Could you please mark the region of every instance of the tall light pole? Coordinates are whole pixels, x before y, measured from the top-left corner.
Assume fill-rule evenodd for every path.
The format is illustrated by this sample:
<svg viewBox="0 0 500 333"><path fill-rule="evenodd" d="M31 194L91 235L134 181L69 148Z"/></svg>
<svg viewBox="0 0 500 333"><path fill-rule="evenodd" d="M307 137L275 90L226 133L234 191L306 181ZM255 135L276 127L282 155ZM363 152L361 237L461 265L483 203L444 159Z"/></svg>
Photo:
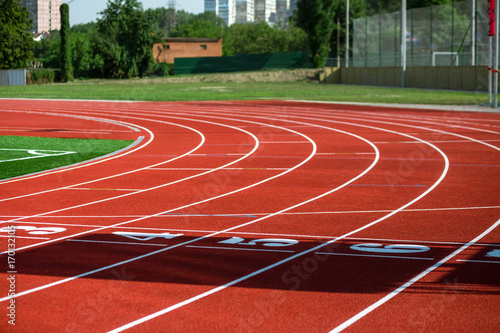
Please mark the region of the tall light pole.
<svg viewBox="0 0 500 333"><path fill-rule="evenodd" d="M499 52L499 19L500 17L499 12L500 0L494 0L496 1L495 6L495 33L494 31L495 37L495 41L494 64L494 72L493 70L494 76L494 108L498 108L498 72L499 66L498 68Z"/></svg>
<svg viewBox="0 0 500 333"><path fill-rule="evenodd" d="M405 81L406 63L406 28L407 24L406 19L406 9L407 7L406 0L402 0L401 17L401 56L402 76L402 80L401 84L404 89L405 85Z"/></svg>
<svg viewBox="0 0 500 333"><path fill-rule="evenodd" d="M349 0L347 0L346 11L346 68L350 67L349 66L349 9Z"/></svg>

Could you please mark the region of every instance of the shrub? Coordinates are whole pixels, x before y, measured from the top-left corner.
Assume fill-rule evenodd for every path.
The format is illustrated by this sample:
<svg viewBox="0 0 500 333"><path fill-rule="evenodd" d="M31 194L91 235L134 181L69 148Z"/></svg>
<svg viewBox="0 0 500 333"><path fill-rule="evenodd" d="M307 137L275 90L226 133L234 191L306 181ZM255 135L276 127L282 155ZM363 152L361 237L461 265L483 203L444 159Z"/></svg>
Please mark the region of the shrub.
<svg viewBox="0 0 500 333"><path fill-rule="evenodd" d="M29 84L43 84L52 83L55 81L56 75L56 71L58 70L40 69L34 69L32 70L28 70L27 73L27 78L26 83Z"/></svg>

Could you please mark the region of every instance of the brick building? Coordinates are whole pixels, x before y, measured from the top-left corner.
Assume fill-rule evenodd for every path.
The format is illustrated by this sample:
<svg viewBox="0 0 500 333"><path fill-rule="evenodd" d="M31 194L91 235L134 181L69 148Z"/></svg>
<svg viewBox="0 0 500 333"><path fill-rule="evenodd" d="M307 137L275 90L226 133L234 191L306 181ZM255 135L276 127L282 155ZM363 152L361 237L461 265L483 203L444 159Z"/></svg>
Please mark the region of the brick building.
<svg viewBox="0 0 500 333"><path fill-rule="evenodd" d="M154 44L153 49L153 55L156 63L164 62L169 63L174 63L174 58L199 57L218 57L222 56L222 38L215 39L201 38L196 39L194 38L166 38L163 43Z"/></svg>

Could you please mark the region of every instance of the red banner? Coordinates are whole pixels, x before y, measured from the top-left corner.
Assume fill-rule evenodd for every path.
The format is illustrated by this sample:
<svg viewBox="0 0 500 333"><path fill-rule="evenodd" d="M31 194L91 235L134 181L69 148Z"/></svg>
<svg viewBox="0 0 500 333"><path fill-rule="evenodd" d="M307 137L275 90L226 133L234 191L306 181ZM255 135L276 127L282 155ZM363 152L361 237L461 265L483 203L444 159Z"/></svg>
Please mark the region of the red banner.
<svg viewBox="0 0 500 333"><path fill-rule="evenodd" d="M497 0L488 0L489 6L488 4L489 23L489 35L491 36L495 35L495 1Z"/></svg>

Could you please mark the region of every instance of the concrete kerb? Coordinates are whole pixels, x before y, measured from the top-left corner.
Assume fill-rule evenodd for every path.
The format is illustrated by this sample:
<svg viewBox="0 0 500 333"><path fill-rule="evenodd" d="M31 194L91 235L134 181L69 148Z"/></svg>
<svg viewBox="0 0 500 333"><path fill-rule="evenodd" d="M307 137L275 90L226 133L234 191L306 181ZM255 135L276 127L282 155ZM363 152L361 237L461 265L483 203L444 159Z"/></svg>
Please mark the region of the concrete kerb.
<svg viewBox="0 0 500 333"><path fill-rule="evenodd" d="M293 102L316 103L328 104L343 105L356 105L363 106L395 108L408 109L434 110L443 111L472 112L481 112L496 113L500 113L500 109L495 109L488 105L437 105L415 104L400 104L378 103L368 103L346 102L324 101L302 100L287 100Z"/></svg>

